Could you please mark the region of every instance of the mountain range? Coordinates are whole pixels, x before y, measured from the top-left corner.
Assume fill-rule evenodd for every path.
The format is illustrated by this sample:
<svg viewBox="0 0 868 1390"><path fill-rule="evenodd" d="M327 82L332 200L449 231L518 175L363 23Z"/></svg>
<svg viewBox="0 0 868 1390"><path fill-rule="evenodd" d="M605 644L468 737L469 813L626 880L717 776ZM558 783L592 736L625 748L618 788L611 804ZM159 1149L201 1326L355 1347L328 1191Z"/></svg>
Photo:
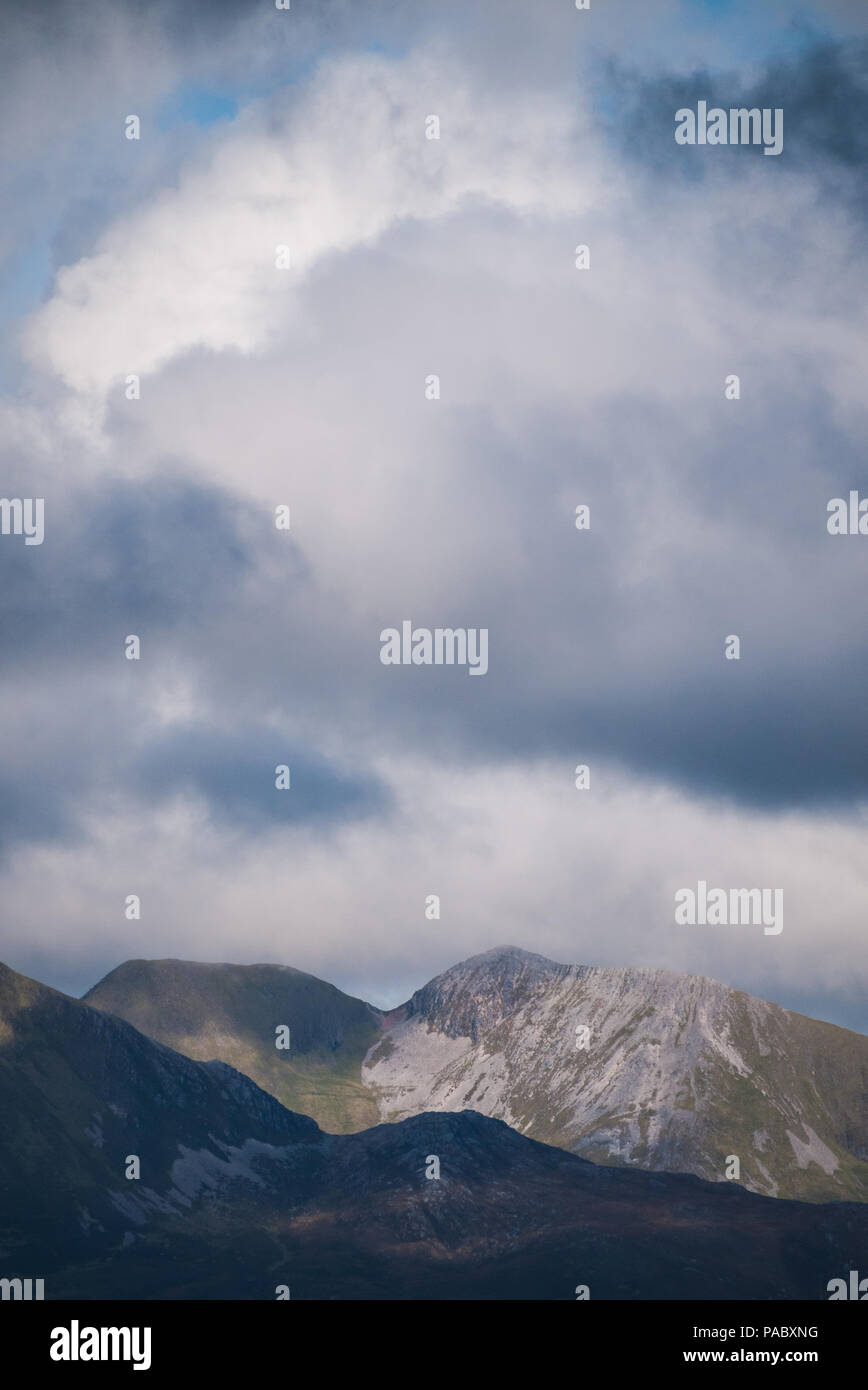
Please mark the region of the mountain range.
<svg viewBox="0 0 868 1390"><path fill-rule="evenodd" d="M197 964L177 961L129 961L110 973L84 997L90 1005L125 1019L152 1038L196 1060L219 1059L243 1072L285 1105L309 1115L328 1131L345 1133L427 1112L475 1110L537 1140L603 1164L691 1174L713 1181L725 1180L737 1158L740 1185L761 1194L809 1201L868 1200L868 1037L808 1018L703 977L661 970L563 965L518 948L504 946L458 964L432 980L396 1010L383 1012L309 975L282 966ZM290 1027L290 1051L275 1049L275 1027Z"/></svg>
<svg viewBox="0 0 868 1390"><path fill-rule="evenodd" d="M286 1288L294 1299L497 1299L652 1298L825 1299L827 1282L859 1267L868 1237L868 1204L790 1202L756 1195L733 1183L596 1165L557 1147L524 1137L501 1121L473 1111L427 1113L353 1133L327 1134L309 1117L292 1113L250 1079L220 1060L195 1061L147 1037L129 1023L0 966L0 1096L5 1122L0 1135L0 1278L45 1278L47 1298L274 1298ZM340 1049L342 1023L333 1019L335 1051ZM307 1039L320 1066L320 1037ZM513 1002L507 981L499 1009Z"/></svg>

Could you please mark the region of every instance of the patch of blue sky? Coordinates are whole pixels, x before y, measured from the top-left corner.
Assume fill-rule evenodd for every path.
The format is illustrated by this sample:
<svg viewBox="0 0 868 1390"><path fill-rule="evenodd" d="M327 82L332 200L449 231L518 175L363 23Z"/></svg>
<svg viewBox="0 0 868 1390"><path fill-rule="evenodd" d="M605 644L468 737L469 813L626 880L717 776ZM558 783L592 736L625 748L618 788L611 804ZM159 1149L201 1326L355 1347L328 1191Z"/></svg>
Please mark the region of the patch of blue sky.
<svg viewBox="0 0 868 1390"><path fill-rule="evenodd" d="M234 95L198 86L184 86L177 89L159 105L155 116L157 127L163 131L185 124L194 124L201 127L211 126L221 121L232 121L237 114L240 105Z"/></svg>
<svg viewBox="0 0 868 1390"><path fill-rule="evenodd" d="M325 45L316 52L308 52L301 56L290 56L281 50L255 78L237 82L230 80L222 85L208 85L200 83L187 83L178 87L160 103L155 116L157 127L164 131L186 124L207 128L224 121L233 121L244 104L268 96L282 88L303 82L311 77L322 60L337 56L338 51ZM405 58L408 45L383 39L367 42L364 51L393 59Z"/></svg>
<svg viewBox="0 0 868 1390"><path fill-rule="evenodd" d="M42 302L53 280L54 270L52 254L52 234L43 234L40 238L7 258L0 268L0 316L7 322Z"/></svg>
<svg viewBox="0 0 868 1390"><path fill-rule="evenodd" d="M775 3L759 3L755 0L682 0L682 13L685 26L699 34L707 34L717 48L709 50L709 65L725 67L728 63L748 63L788 54L795 55L811 46L820 32L828 28L822 4L816 4L811 0L779 0Z"/></svg>
<svg viewBox="0 0 868 1390"><path fill-rule="evenodd" d="M0 394L14 389L21 377L21 371L15 326L46 299L53 283L55 269L52 255L51 234L45 234L38 240L7 258L0 267Z"/></svg>

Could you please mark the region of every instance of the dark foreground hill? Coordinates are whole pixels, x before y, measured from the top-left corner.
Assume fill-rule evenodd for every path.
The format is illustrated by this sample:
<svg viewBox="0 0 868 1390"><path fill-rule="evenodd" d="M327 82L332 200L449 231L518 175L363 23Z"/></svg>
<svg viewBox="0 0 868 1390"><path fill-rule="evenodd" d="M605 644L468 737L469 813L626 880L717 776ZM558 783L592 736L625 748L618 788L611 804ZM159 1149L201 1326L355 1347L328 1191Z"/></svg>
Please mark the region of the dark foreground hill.
<svg viewBox="0 0 868 1390"><path fill-rule="evenodd" d="M868 1238L868 1206L806 1204L766 1198L726 1183L710 1183L691 1176L604 1168L517 1134L502 1122L473 1112L424 1114L356 1134L326 1135L309 1119L295 1115L226 1064L193 1062L142 1036L132 1026L0 967L0 1103L6 1121L0 1134L0 1277L45 1277L47 1297L274 1299L279 1285L289 1286L292 1299L576 1298L576 1286L588 1285L591 1298L825 1299L828 1281L864 1264ZM139 1180L124 1177L131 1155L140 1160Z"/></svg>

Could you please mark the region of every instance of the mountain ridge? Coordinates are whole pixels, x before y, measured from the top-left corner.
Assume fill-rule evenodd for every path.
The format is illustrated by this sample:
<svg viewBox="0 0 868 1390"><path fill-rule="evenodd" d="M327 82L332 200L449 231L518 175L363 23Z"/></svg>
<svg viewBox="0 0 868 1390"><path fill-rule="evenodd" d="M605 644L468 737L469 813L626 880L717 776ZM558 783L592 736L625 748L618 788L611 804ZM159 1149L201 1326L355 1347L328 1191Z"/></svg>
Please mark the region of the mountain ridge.
<svg viewBox="0 0 868 1390"><path fill-rule="evenodd" d="M778 1201L692 1176L603 1167L517 1133L507 1124L472 1110L425 1113L353 1134L326 1134L220 1061L193 1062L140 1034L132 1025L2 968L0 972L0 1101L8 1121L0 1131L0 1267L4 1277L44 1277L47 1298L274 1298L287 1286L293 1299L570 1299L585 1284L594 1298L675 1298L826 1299L828 1281L855 1267L868 1239L868 1206L844 1203L821 1205ZM124 1174L132 1153L142 1164L138 1181Z"/></svg>
<svg viewBox="0 0 868 1390"><path fill-rule="evenodd" d="M171 1046L200 1057L221 1056L292 1107L310 1114L326 1129L344 1133L427 1111L474 1109L510 1124L521 1133L597 1161L664 1171L684 1171L722 1182L736 1157L740 1181L756 1192L805 1200L868 1200L868 1038L795 1013L706 977L653 968L564 965L511 945L480 953L441 972L394 1010L380 1011L289 967L203 967L214 989L190 1003L190 1020L211 1012L223 1020L220 1029L174 1028L142 1017L112 982L130 971L122 965L84 997L98 1007L118 1012ZM362 1022L334 1048L323 1046L323 1021L310 1019L312 1051L278 1059L258 1003L238 1032L215 970L235 971L249 982L253 971L301 981L295 996L282 998L288 1012L298 1006L317 1012L305 994L328 988L339 1012Z"/></svg>

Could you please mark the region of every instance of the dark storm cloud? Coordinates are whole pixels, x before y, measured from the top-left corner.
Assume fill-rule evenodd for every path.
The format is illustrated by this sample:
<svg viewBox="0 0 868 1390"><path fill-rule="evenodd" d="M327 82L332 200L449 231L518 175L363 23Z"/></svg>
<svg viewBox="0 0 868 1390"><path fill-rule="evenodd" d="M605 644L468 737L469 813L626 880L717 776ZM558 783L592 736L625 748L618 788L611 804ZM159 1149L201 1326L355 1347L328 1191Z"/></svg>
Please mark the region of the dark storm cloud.
<svg viewBox="0 0 868 1390"><path fill-rule="evenodd" d="M376 779L338 772L310 750L296 747L273 729L217 730L190 725L153 740L133 772L133 784L147 799L155 802L179 791L204 798L213 822L250 834L271 826L330 822L386 810L390 803L384 788ZM274 775L278 766L290 767L290 789L277 789Z"/></svg>
<svg viewBox="0 0 868 1390"><path fill-rule="evenodd" d="M393 575L389 602L346 605L318 571L315 533L299 543L275 530L271 513L233 493L164 472L146 485L125 483L48 502L44 546L27 549L16 536L0 540L0 612L10 698L49 674L57 707L82 711L69 728L42 704L37 742L46 766L68 768L80 804L99 793L103 770L122 769L124 788L150 805L185 789L205 798L212 820L246 829L297 817L381 813L388 805L376 778L342 776L317 763L317 744L339 730L344 746L474 763L551 758L571 764L604 758L693 791L768 809L863 801L868 789L868 722L864 538L831 538L826 531L826 499L868 484L862 450L840 428L820 386L778 363L735 409L701 380L702 428L636 395L594 412L594 431L576 454L576 417L568 410L530 413L507 447L484 412L457 416L437 451L476 503L468 513L465 551L453 575L443 573L439 525L405 517L414 534L414 562L437 578L431 597L409 603L376 508L363 518L368 563L348 582L361 599L380 571ZM419 626L489 627L491 669L482 679L455 668L383 667L378 633L407 619ZM148 717L156 679L181 671L205 709L203 731L162 734ZM70 824L73 792L17 793L26 835L38 830L37 805L44 805L48 834ZM558 499L566 492L593 503L593 530L580 537ZM273 768L287 761L310 795L274 793ZM637 556L650 546L654 566L640 584L626 579ZM123 638L132 631L143 637L142 663L123 660ZM492 531L489 516L493 486L507 506L501 531ZM734 632L743 642L741 662L724 660L724 638ZM515 575L502 562L512 548L523 560ZM686 369L684 389L690 399L697 385Z"/></svg>
<svg viewBox="0 0 868 1390"><path fill-rule="evenodd" d="M152 733L143 741L134 726L132 706L121 698L99 700L99 718L89 712L87 687L65 692L80 703L62 719L22 719L30 739L15 752L6 748L0 786L0 856L21 844L87 844L86 817L122 796L126 805L152 814L176 796L194 797L202 806L211 825L251 836L282 827L327 827L390 810L390 796L378 778L366 772L346 772L276 729L248 727L242 731L201 722ZM276 769L283 764L290 768L290 789L275 787Z"/></svg>
<svg viewBox="0 0 868 1390"><path fill-rule="evenodd" d="M51 659L63 647L77 660L113 655L129 632L140 634L186 625L193 629L200 616L223 603L254 565L248 531L256 511L248 502L228 497L212 486L190 483L163 471L145 486L116 480L89 492L72 492L52 481L45 485L45 539L40 547L25 547L22 537L8 536L0 539L0 641L15 654L16 664ZM33 485L22 466L5 466L3 496L32 496ZM266 520L260 518L259 529L267 539Z"/></svg>
<svg viewBox="0 0 868 1390"><path fill-rule="evenodd" d="M207 679L208 653L214 643L232 644L251 616L243 598L245 582L265 565L283 603L304 587L305 566L288 537L279 545L272 515L219 489L163 474L145 486L120 481L90 494L47 489L46 536L41 546L26 547L21 536L0 536L0 646L4 652L0 691L5 709L3 778L0 784L0 851L14 844L82 838L82 819L113 782L131 799L152 807L181 791L201 797L213 822L253 831L272 825L335 821L383 810L389 801L376 777L344 774L282 732L251 725L243 733L233 726L231 700L223 710L227 723L155 731L148 712L156 681L176 674L179 666ZM282 794L274 789L274 768L280 762L292 768L292 791ZM141 638L142 660L128 663L123 646L129 633Z"/></svg>
<svg viewBox="0 0 868 1390"><path fill-rule="evenodd" d="M772 89L782 89L794 117L793 141L794 159L808 162L832 160L860 173L863 187L868 159L868 41L851 40L846 43L819 43L798 59L770 67L768 80Z"/></svg>
<svg viewBox="0 0 868 1390"><path fill-rule="evenodd" d="M0 858L15 844L48 843L78 839L74 799L70 796L59 798L55 787L46 783L39 768L33 762L28 766L13 772L6 769L0 777Z"/></svg>
<svg viewBox="0 0 868 1390"><path fill-rule="evenodd" d="M146 485L118 482L105 493L70 494L47 512L44 546L26 549L18 536L0 540L0 631L8 659L1 689L23 701L32 679L49 680L52 693L20 731L38 747L46 771L63 768L69 791L46 774L41 794L25 779L9 793L25 837L38 835L41 804L47 836L62 833L112 768L130 794L150 805L185 789L205 798L212 820L253 830L270 821L383 811L388 805L376 778L342 776L317 761L316 741L339 728L346 745L474 762L554 758L568 763L605 758L691 790L765 808L859 802L868 792L868 666L862 537L831 538L826 531L826 501L868 481L860 449L840 433L818 397L793 404L793 386L783 379L760 404L745 402L737 418L726 402L705 408L709 434L699 458L689 429L639 401L596 412L596 433L576 462L573 416L530 417L511 453L499 446L482 419L459 433L465 490L477 488L493 467L514 508L504 541L490 532L484 488L467 538L466 572L450 594L409 605L397 584L392 602L361 615L336 602L302 547L275 530L270 512L224 490L165 473ZM475 679L459 668L383 667L378 633L406 618L419 626L489 627L489 673ZM147 716L157 680L182 672L207 710L203 728L162 733ZM593 502L593 530L581 537L555 501L565 487ZM613 470L612 459L630 459L640 438L642 459L666 458L666 495L633 465ZM418 530L415 549L421 567L438 571L437 527ZM649 540L658 559L642 584L625 583L625 571ZM784 418L803 452L783 452L765 424L767 411ZM288 762L304 795L274 793L273 769ZM501 545L515 546L525 559L518 577L502 573ZM388 540L371 517L369 546L388 564ZM129 632L142 637L143 661L126 662L122 642ZM733 632L742 639L742 661L724 660L724 639Z"/></svg>
<svg viewBox="0 0 868 1390"><path fill-rule="evenodd" d="M863 694L867 678L864 538L827 535L827 499L868 483L861 452L841 436L817 399L794 407L790 382L783 381L760 408L747 402L738 422L727 404L705 406L708 433L700 455L690 431L638 403L597 412L596 435L577 464L572 417L528 422L525 446L511 457L482 429L463 432L464 487L470 493L491 466L515 506L503 539L491 533L484 489L467 540L466 566L448 595L410 604L397 581L393 600L364 619L339 611L313 578L305 594L306 623L267 580L254 590L259 622L227 613L225 638L201 647L208 685L251 720L262 706L302 712L312 727L320 718L381 749L474 762L551 758L577 762L605 758L687 789L761 807L816 806L862 800L868 791L868 714ZM419 626L488 626L490 669L483 679L449 667L384 667L379 660L379 631L408 618ZM555 501L565 486L593 503L593 530L580 537ZM438 528L418 528L415 547L420 568L437 572ZM769 434L765 411L788 413L801 454ZM637 554L650 545L655 566L641 584L624 580ZM666 457L666 493L641 461ZM387 564L389 539L369 520L370 542ZM523 556L518 575L503 574L502 545ZM743 643L740 663L724 659L724 639L734 633ZM641 438L640 459L613 472L612 460L633 458Z"/></svg>
<svg viewBox="0 0 868 1390"><path fill-rule="evenodd" d="M858 206L864 214L868 209L868 41L852 38L845 40L814 39L799 54L767 61L762 75L747 85L739 74L707 69L684 75L662 74L650 77L625 70L614 60L608 66L608 80L600 84L612 137L624 158L647 165L657 175L690 182L716 176L739 177L745 158L758 159L767 167L762 171L768 178L803 172L819 179L827 195ZM784 147L781 156L765 156L762 145L705 147L675 143L675 112L683 108L695 110L700 99L712 107L781 108L784 113Z"/></svg>

